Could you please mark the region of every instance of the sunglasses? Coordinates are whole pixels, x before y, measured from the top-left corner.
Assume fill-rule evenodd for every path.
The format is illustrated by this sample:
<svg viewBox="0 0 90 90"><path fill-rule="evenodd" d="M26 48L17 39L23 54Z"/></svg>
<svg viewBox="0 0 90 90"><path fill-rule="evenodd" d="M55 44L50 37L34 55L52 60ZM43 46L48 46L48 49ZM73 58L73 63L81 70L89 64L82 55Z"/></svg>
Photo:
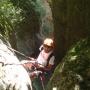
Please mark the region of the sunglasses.
<svg viewBox="0 0 90 90"><path fill-rule="evenodd" d="M46 48L52 48L52 47L44 44L43 46Z"/></svg>

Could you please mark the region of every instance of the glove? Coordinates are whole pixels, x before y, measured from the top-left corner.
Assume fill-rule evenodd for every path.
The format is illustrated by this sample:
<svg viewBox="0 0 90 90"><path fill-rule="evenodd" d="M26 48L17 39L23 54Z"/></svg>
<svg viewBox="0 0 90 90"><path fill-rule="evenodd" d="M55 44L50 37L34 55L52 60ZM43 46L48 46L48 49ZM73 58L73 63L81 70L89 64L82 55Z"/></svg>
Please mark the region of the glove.
<svg viewBox="0 0 90 90"><path fill-rule="evenodd" d="M37 75L35 76L40 76L38 75L42 74L42 71L35 71L33 72Z"/></svg>
<svg viewBox="0 0 90 90"><path fill-rule="evenodd" d="M34 71L30 73L29 72L29 76L32 78L33 78L37 77L43 73L40 71Z"/></svg>

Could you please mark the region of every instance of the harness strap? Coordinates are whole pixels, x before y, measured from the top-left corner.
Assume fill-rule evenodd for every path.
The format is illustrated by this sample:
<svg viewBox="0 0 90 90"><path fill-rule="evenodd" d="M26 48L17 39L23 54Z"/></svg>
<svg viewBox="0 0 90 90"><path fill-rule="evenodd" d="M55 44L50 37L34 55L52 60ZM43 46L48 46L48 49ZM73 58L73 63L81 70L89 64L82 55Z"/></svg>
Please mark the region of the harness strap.
<svg viewBox="0 0 90 90"><path fill-rule="evenodd" d="M50 59L53 55L53 51L49 56L47 60L47 63L46 68L48 66Z"/></svg>

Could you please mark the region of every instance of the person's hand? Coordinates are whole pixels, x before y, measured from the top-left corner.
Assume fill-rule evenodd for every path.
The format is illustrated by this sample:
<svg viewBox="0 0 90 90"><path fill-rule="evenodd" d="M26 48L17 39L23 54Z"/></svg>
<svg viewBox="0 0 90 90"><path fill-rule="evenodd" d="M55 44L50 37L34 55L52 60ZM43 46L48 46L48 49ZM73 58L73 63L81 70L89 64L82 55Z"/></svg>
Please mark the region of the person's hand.
<svg viewBox="0 0 90 90"><path fill-rule="evenodd" d="M37 69L39 66L37 62L35 62L34 65Z"/></svg>
<svg viewBox="0 0 90 90"><path fill-rule="evenodd" d="M38 76L42 74L42 71L34 71L28 74L31 76L29 77L33 78Z"/></svg>
<svg viewBox="0 0 90 90"><path fill-rule="evenodd" d="M34 71L34 72L38 77L41 73L42 75L42 71Z"/></svg>

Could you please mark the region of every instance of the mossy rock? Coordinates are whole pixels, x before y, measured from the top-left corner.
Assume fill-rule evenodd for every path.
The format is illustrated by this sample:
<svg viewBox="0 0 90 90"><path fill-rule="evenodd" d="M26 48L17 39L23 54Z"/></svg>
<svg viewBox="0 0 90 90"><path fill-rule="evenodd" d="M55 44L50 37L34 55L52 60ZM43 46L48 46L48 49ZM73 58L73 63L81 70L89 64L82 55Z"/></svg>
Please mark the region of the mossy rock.
<svg viewBox="0 0 90 90"><path fill-rule="evenodd" d="M86 38L88 39L85 39L79 42L69 50L67 54L60 64L56 67L55 71L49 83L48 82L47 90L53 90L53 87L56 87L57 89L58 90L90 90L90 38Z"/></svg>

